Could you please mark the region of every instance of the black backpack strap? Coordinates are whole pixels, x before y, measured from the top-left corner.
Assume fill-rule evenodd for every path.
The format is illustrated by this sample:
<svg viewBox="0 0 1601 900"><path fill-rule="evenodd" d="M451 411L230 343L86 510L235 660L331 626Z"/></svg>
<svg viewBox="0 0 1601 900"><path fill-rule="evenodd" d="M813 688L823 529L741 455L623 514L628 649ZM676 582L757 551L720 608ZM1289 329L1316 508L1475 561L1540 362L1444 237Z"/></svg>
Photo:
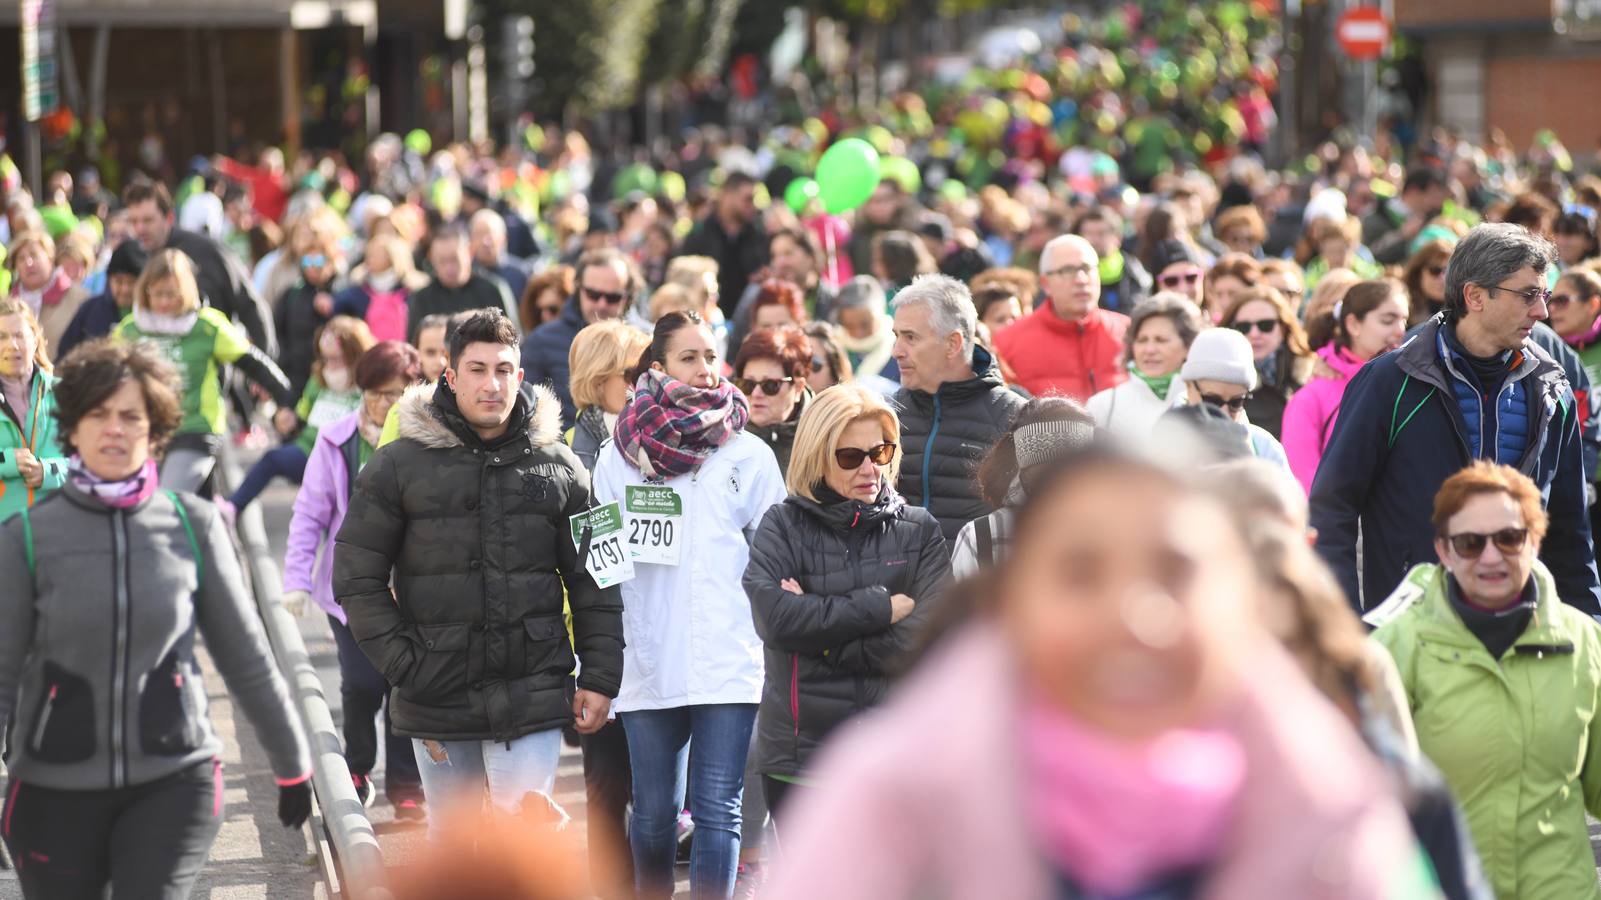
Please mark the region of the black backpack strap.
<svg viewBox="0 0 1601 900"><path fill-rule="evenodd" d="M995 565L993 535L989 516L985 516L975 520L975 533L977 544L977 556L981 568L985 568Z"/></svg>
<svg viewBox="0 0 1601 900"><path fill-rule="evenodd" d="M347 474L346 497L347 503L353 495L355 481L360 468L361 438L358 430L348 439L340 447L344 461L347 467Z"/></svg>

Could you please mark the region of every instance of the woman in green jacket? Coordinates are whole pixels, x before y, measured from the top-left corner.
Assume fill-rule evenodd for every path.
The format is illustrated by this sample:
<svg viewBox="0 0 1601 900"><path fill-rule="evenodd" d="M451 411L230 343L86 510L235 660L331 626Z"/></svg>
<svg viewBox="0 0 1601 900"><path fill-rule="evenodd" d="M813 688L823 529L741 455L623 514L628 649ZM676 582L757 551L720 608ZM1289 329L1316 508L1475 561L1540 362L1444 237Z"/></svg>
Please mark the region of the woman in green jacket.
<svg viewBox="0 0 1601 900"><path fill-rule="evenodd" d="M55 381L39 323L27 305L18 298L0 297L0 523L36 503L48 492L59 488L65 479L68 464L57 442L57 424L53 414Z"/></svg>
<svg viewBox="0 0 1601 900"><path fill-rule="evenodd" d="M1528 900L1601 898L1585 815L1601 812L1601 626L1557 597L1554 578L1535 558L1548 524L1537 487L1514 468L1479 461L1446 480L1436 496L1433 517L1440 565L1417 565L1387 601L1363 618L1378 629L1373 636L1396 658L1422 751L1438 766L1460 803L1496 897Z"/></svg>
<svg viewBox="0 0 1601 900"><path fill-rule="evenodd" d="M228 422L219 372L231 363L249 379L266 390L280 408L292 408L296 399L282 370L219 310L202 306L193 266L184 252L168 249L153 254L136 285L132 312L113 331L114 340L126 341L143 340L155 343L178 369L183 380L182 423L168 447L160 471L162 488L199 492L208 481Z"/></svg>

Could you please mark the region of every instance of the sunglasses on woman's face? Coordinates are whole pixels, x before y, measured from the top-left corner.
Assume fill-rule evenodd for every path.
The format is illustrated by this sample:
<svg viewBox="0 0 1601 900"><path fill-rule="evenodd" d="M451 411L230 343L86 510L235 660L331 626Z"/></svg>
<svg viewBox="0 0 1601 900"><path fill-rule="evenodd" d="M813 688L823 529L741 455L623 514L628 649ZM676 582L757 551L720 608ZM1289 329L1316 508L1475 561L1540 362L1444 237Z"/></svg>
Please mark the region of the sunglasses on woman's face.
<svg viewBox="0 0 1601 900"><path fill-rule="evenodd" d="M759 388L762 393L770 397L777 395L783 386L792 383L795 379L791 377L760 379L742 378L733 379L736 387L748 397L753 395L755 391Z"/></svg>
<svg viewBox="0 0 1601 900"><path fill-rule="evenodd" d="M1247 403L1252 397L1252 393L1243 393L1226 399L1217 394L1203 393L1200 398L1204 403L1222 408L1226 407L1231 413L1238 413L1242 411Z"/></svg>
<svg viewBox="0 0 1601 900"><path fill-rule="evenodd" d="M1281 323L1276 319L1266 319L1262 320L1237 320L1230 326L1235 330L1248 336L1253 330L1259 331L1265 335L1274 333Z"/></svg>
<svg viewBox="0 0 1601 900"><path fill-rule="evenodd" d="M1176 288L1182 285L1194 285L1201 279L1202 274L1199 270L1165 275L1160 278L1161 285L1168 288Z"/></svg>
<svg viewBox="0 0 1601 900"><path fill-rule="evenodd" d="M1446 266L1441 265L1427 267L1428 274L1432 277L1439 277L1443 276L1446 270Z"/></svg>
<svg viewBox="0 0 1601 900"><path fill-rule="evenodd" d="M1488 543L1493 542L1498 550L1504 555L1513 555L1522 551L1527 541L1529 531L1525 528L1508 528L1489 534L1464 532L1448 536L1447 539L1454 553L1464 559L1477 559L1482 555Z"/></svg>
<svg viewBox="0 0 1601 900"><path fill-rule="evenodd" d="M1548 309L1555 310L1564 307L1573 302L1578 298L1565 294L1553 294L1547 302Z"/></svg>
<svg viewBox="0 0 1601 900"><path fill-rule="evenodd" d="M877 466L887 465L893 458L897 445L893 442L885 442L871 448L865 449L850 447L843 447L835 450L835 460L842 469L853 470L859 468L865 460L869 459Z"/></svg>
<svg viewBox="0 0 1601 900"><path fill-rule="evenodd" d="M819 373L823 372L828 363L823 357L813 357L811 361L811 371L814 373Z"/></svg>

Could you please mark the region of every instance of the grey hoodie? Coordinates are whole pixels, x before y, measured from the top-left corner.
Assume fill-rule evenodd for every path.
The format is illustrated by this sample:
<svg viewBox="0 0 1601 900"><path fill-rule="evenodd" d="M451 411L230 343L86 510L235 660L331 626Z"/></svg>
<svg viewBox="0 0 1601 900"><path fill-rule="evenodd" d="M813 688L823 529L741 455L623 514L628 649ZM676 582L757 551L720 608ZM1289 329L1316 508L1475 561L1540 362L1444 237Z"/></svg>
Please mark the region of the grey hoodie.
<svg viewBox="0 0 1601 900"><path fill-rule="evenodd" d="M15 719L8 764L14 776L31 785L68 790L114 789L151 782L222 753L222 744L206 713L206 695L193 653L197 627L229 689L256 728L279 780L299 779L311 771L307 743L244 582L236 553L214 505L180 492L204 560L198 566L177 510L163 491L127 510L110 509L69 484L30 510L37 580L28 571L21 515L0 527L0 730Z"/></svg>

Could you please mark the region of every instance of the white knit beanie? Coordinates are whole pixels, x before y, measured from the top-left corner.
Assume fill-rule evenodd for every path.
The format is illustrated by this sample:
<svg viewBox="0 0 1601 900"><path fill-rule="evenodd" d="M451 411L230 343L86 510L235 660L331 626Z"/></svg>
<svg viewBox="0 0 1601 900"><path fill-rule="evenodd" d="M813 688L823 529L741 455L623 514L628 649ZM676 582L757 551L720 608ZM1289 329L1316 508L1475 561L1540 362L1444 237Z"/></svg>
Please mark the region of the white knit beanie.
<svg viewBox="0 0 1601 900"><path fill-rule="evenodd" d="M1203 330L1193 341L1181 371L1181 378L1190 384L1200 380L1210 380L1242 385L1249 391L1255 390L1258 381L1253 351L1249 341L1243 334L1230 328L1219 327Z"/></svg>

